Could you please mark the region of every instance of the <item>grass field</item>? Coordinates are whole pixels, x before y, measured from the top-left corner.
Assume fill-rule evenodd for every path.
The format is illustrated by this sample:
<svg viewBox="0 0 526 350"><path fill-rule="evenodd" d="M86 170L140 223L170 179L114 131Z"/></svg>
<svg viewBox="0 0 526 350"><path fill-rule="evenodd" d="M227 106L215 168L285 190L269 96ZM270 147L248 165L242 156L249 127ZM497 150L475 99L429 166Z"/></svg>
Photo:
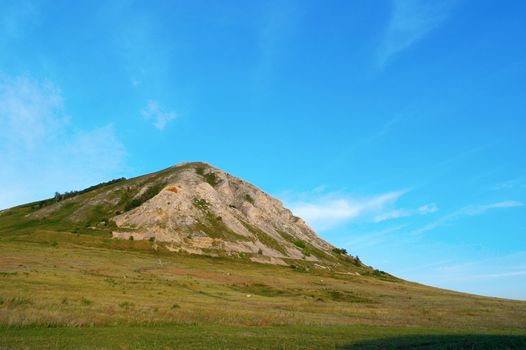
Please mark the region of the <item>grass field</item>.
<svg viewBox="0 0 526 350"><path fill-rule="evenodd" d="M71 348L78 349L102 349L106 348L123 349L215 349L391 349L524 349L526 345L526 336L517 334L513 335L508 332L494 332L490 335L480 332L470 333L465 331L447 332L434 329L407 327L389 327L354 325L348 326L264 326L184 325L158 325L156 326L108 326L81 328L45 328L37 327L1 329L0 344L14 348L63 349Z"/></svg>
<svg viewBox="0 0 526 350"><path fill-rule="evenodd" d="M8 217L0 217L0 348L76 348L94 349L111 348L135 349L140 348L247 348L319 349L336 348L361 349L449 348L484 349L503 348L526 349L526 302L481 297L437 289L392 278L387 275L369 274L357 267L347 272L312 268L295 268L257 264L241 258L220 258L175 254L149 241L112 241L109 231L69 227L59 220L42 224L18 225L14 218L25 215L22 209Z"/></svg>

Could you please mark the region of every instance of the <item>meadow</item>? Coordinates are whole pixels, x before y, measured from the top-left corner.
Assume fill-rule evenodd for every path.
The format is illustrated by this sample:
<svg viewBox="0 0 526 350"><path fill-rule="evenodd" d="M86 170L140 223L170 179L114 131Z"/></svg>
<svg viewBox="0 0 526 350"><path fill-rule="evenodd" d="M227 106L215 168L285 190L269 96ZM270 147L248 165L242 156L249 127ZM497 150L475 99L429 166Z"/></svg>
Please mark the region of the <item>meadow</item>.
<svg viewBox="0 0 526 350"><path fill-rule="evenodd" d="M404 348L420 343L419 348L439 349L448 344L468 344L466 348L489 349L505 344L516 349L526 348L526 302L482 297L433 288L382 275L360 273L360 269L344 271L336 271L310 266L295 268L254 263L242 258L212 257L173 253L151 241L113 240L108 231L64 229L54 225L31 227L0 231L0 347L17 349L34 348L122 348L126 349L147 348L281 348L286 349L309 348L364 348Z"/></svg>

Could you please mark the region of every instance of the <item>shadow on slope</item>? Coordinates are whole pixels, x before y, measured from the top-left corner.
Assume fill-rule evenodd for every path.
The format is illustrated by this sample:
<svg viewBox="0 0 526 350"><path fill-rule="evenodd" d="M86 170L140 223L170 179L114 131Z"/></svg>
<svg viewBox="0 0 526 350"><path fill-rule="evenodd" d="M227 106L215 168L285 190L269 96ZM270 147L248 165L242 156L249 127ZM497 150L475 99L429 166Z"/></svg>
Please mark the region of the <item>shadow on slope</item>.
<svg viewBox="0 0 526 350"><path fill-rule="evenodd" d="M470 350L519 349L526 349L526 336L490 335L420 335L418 336L403 336L356 342L358 343L338 347L338 349L353 350L399 350L412 349L435 350L451 350L455 349Z"/></svg>

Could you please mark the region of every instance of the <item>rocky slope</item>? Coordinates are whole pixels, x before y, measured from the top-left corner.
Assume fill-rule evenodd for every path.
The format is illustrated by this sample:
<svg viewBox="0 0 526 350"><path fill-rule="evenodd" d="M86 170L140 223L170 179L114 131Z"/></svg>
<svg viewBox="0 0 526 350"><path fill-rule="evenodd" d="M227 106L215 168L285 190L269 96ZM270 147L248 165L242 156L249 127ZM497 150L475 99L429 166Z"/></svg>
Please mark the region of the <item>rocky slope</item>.
<svg viewBox="0 0 526 350"><path fill-rule="evenodd" d="M113 238L119 239L149 240L170 250L209 255L243 255L254 261L286 265L290 260L331 261L341 260L341 254L309 228L301 218L295 216L278 201L252 185L205 163L183 163L159 172L128 180L114 181L87 192L83 191L68 198L68 194L35 204L43 207L28 215L33 219L42 220L58 218L93 228L105 227L111 229Z"/></svg>

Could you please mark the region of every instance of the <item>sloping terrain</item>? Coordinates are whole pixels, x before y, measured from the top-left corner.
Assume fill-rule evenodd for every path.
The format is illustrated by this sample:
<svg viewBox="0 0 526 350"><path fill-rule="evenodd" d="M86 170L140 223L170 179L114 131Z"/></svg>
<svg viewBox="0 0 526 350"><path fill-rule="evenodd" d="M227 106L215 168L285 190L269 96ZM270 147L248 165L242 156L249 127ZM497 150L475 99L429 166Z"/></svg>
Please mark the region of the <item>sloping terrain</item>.
<svg viewBox="0 0 526 350"><path fill-rule="evenodd" d="M243 181L202 163L189 163L130 180L119 179L78 192L59 194L53 199L28 204L0 212L0 348L125 348L252 348L386 348L386 342L395 342L412 349L429 345L460 344L470 349L491 349L503 342L518 350L526 346L526 302L476 296L429 287L402 280L371 268L320 239L298 218L282 207L280 203Z"/></svg>
<svg viewBox="0 0 526 350"><path fill-rule="evenodd" d="M24 222L38 226L47 225L73 227L78 230L111 231L114 238L153 241L169 251L216 256L244 256L256 262L285 265L292 264L291 260L314 261L327 266L339 266L343 261L360 264L320 238L305 223L301 218L295 216L278 201L252 185L205 163L184 163L159 172L128 180L119 179L98 185L83 191L58 194L54 198L24 206ZM11 210L4 213L4 217L13 214Z"/></svg>

